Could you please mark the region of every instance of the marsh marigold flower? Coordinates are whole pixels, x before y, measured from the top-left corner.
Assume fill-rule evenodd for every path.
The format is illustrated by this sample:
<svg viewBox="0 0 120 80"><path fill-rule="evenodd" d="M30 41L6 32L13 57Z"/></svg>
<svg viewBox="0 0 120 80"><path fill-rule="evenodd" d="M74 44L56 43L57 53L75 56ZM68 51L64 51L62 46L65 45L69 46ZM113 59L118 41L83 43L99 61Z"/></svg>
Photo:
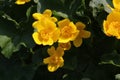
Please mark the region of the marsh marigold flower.
<svg viewBox="0 0 120 80"><path fill-rule="evenodd" d="M58 22L58 26L60 30L60 36L58 42L62 43L66 43L70 41L73 41L75 39L79 32L76 27L74 23L72 21L71 23L69 19L65 19L63 20L62 20Z"/></svg>
<svg viewBox="0 0 120 80"><path fill-rule="evenodd" d="M107 20L104 20L103 24L103 28L104 32L107 36L114 36L118 39L120 39L120 12L119 12L115 10L114 10L107 16Z"/></svg>
<svg viewBox="0 0 120 80"><path fill-rule="evenodd" d="M36 31L34 32L32 36L33 36L33 38L36 43L37 44L42 45L40 44L47 45L51 45L58 40L58 39L60 32L58 28L57 29L55 22L58 20L54 17L51 17L52 13L50 9L49 11L48 9L44 11L43 14L39 13L34 13L33 16L37 21L36 20L33 24L33 28L34 27Z"/></svg>
<svg viewBox="0 0 120 80"><path fill-rule="evenodd" d="M89 38L91 34L89 31L84 30L85 26L86 25L81 22L77 22L76 25L77 29L79 30L79 34L78 35L73 42L74 46L76 47L80 47L82 43L82 38Z"/></svg>
<svg viewBox="0 0 120 80"><path fill-rule="evenodd" d="M64 64L64 59L61 57L64 55L64 51L63 48L59 47L58 46L56 50L55 51L55 47L52 46L52 47L47 50L49 51L47 51L50 56L50 57L45 58L43 61L44 64L48 64L48 70L51 72L53 72L57 70L58 68L63 66Z"/></svg>
<svg viewBox="0 0 120 80"><path fill-rule="evenodd" d="M19 5L25 4L26 3L32 0L17 0L15 3Z"/></svg>

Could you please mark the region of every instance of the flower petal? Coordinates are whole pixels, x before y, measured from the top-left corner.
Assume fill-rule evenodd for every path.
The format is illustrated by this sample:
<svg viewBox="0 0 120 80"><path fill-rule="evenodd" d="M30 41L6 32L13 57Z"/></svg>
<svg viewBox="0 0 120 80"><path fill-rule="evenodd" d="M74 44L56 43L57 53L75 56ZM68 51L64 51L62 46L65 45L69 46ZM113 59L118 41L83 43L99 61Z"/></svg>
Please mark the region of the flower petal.
<svg viewBox="0 0 120 80"><path fill-rule="evenodd" d="M75 38L79 35L79 31L77 29L76 32L72 34L71 41L75 40Z"/></svg>
<svg viewBox="0 0 120 80"><path fill-rule="evenodd" d="M52 38L54 41L55 43L57 41L60 35L60 31L61 30L57 29L53 32L53 37Z"/></svg>
<svg viewBox="0 0 120 80"><path fill-rule="evenodd" d="M70 21L69 19L65 19L58 22L59 29L60 28L62 28L69 25Z"/></svg>
<svg viewBox="0 0 120 80"><path fill-rule="evenodd" d="M77 28L73 22L70 22L68 26L72 28L73 29L71 29L73 33L77 31Z"/></svg>
<svg viewBox="0 0 120 80"><path fill-rule="evenodd" d="M86 25L85 24L81 22L78 22L75 24L78 30L80 30L84 29Z"/></svg>
<svg viewBox="0 0 120 80"><path fill-rule="evenodd" d="M66 38L60 37L58 41L60 43L67 43L72 39L70 38Z"/></svg>
<svg viewBox="0 0 120 80"><path fill-rule="evenodd" d="M118 40L119 38L120 40L120 31L119 33L120 27L120 22L111 22L111 24L109 24L109 29L106 31L113 36L116 36Z"/></svg>
<svg viewBox="0 0 120 80"><path fill-rule="evenodd" d="M44 16L43 15L39 13L35 13L32 15L34 19L38 20L42 20L40 19Z"/></svg>
<svg viewBox="0 0 120 80"><path fill-rule="evenodd" d="M15 2L16 4L20 5L25 4L25 1L19 1L19 0Z"/></svg>
<svg viewBox="0 0 120 80"><path fill-rule="evenodd" d="M49 47L47 51L50 56L51 56L56 53L55 48L53 45L50 49Z"/></svg>
<svg viewBox="0 0 120 80"><path fill-rule="evenodd" d="M49 63L48 68L48 69L51 73L52 72L56 71L59 67L59 65L50 65Z"/></svg>
<svg viewBox="0 0 120 80"><path fill-rule="evenodd" d="M46 57L48 58L43 59L43 63L46 64L50 63L50 57Z"/></svg>
<svg viewBox="0 0 120 80"><path fill-rule="evenodd" d="M30 0L17 0L15 3L19 5L25 4L27 2L32 1Z"/></svg>
<svg viewBox="0 0 120 80"><path fill-rule="evenodd" d="M79 34L80 34L82 38L89 38L91 34L90 32L85 30L81 30Z"/></svg>
<svg viewBox="0 0 120 80"><path fill-rule="evenodd" d="M49 9L47 9L43 12L43 16L44 15L47 17L51 17L52 13L53 12Z"/></svg>
<svg viewBox="0 0 120 80"><path fill-rule="evenodd" d="M32 35L33 39L34 39L35 43L40 45L41 43L39 36L39 33L38 32L34 32Z"/></svg>
<svg viewBox="0 0 120 80"><path fill-rule="evenodd" d="M33 21L32 27L33 25L33 29L34 27L38 32L43 29L45 28L41 25L41 21L35 21L34 23Z"/></svg>
<svg viewBox="0 0 120 80"><path fill-rule="evenodd" d="M61 47L57 47L56 53L58 57L59 56L60 57L64 55L64 49Z"/></svg>
<svg viewBox="0 0 120 80"><path fill-rule="evenodd" d="M116 9L120 10L120 0L112 0L115 10Z"/></svg>
<svg viewBox="0 0 120 80"><path fill-rule="evenodd" d="M54 22L58 21L57 20L57 18L53 17L51 17L51 20Z"/></svg>
<svg viewBox="0 0 120 80"><path fill-rule="evenodd" d="M114 21L119 21L120 23L120 12L119 12L115 10L114 10L107 16L107 20L109 21L108 25L109 24Z"/></svg>
<svg viewBox="0 0 120 80"><path fill-rule="evenodd" d="M108 32L109 27L108 22L109 21L104 20L103 24L103 28L104 32L107 36L111 36Z"/></svg>
<svg viewBox="0 0 120 80"><path fill-rule="evenodd" d="M73 41L74 46L76 47L80 47L82 44L82 38L78 37Z"/></svg>
<svg viewBox="0 0 120 80"><path fill-rule="evenodd" d="M47 45L51 45L49 46L53 45L54 42L53 41L50 37L48 40L44 40L44 38L42 43L45 47Z"/></svg>

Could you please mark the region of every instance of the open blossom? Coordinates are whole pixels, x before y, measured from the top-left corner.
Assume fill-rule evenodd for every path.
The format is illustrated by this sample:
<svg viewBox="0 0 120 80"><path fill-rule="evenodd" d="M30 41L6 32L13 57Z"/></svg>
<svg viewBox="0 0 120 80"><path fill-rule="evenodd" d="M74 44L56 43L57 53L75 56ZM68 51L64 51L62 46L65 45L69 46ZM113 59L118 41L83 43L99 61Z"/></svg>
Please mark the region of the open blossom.
<svg viewBox="0 0 120 80"><path fill-rule="evenodd" d="M75 39L79 32L76 27L74 23L72 21L71 23L69 19L65 19L63 20L62 20L58 22L58 26L60 30L60 36L58 40L58 42L62 43L66 43L70 41L73 41Z"/></svg>
<svg viewBox="0 0 120 80"><path fill-rule="evenodd" d="M46 10L42 13L44 14L38 13L34 13L33 16L37 21L36 20L33 24L33 28L34 27L36 31L34 32L32 36L33 36L33 38L36 43L37 44L42 45L40 44L45 45L51 45L58 40L58 39L60 32L58 28L57 29L55 22L58 20L54 17L51 17L52 12L50 11L52 10Z"/></svg>
<svg viewBox="0 0 120 80"><path fill-rule="evenodd" d="M86 25L81 22L77 22L76 25L77 29L79 30L79 34L78 35L73 42L74 46L76 47L80 47L82 43L82 38L89 38L91 34L89 31L84 30L85 26Z"/></svg>
<svg viewBox="0 0 120 80"><path fill-rule="evenodd" d="M25 4L26 3L32 0L17 0L15 3L19 5Z"/></svg>
<svg viewBox="0 0 120 80"><path fill-rule="evenodd" d="M48 70L51 72L53 72L57 70L58 68L63 66L64 64L64 60L62 56L64 55L64 51L63 48L59 47L58 46L56 50L55 51L55 47L52 46L52 47L48 49L48 55L49 53L50 57L45 58L43 61L44 64L48 64Z"/></svg>
<svg viewBox="0 0 120 80"><path fill-rule="evenodd" d="M107 36L114 36L118 39L120 39L120 12L119 12L115 10L114 10L107 16L107 20L104 20L103 24L103 28L104 32Z"/></svg>

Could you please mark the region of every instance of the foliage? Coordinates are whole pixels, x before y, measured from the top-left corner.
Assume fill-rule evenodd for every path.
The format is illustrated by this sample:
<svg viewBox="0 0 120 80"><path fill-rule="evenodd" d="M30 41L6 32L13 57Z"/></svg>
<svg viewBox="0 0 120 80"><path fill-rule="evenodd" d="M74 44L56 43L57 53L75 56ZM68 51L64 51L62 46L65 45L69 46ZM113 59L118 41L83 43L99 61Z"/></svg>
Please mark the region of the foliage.
<svg viewBox="0 0 120 80"><path fill-rule="evenodd" d="M0 80L54 80L119 80L120 68L120 41L116 37L112 37L106 36L103 30L103 21L106 20L107 16L111 11L110 7L106 6L109 5L113 8L113 5L112 0L32 0L28 2L23 5L19 5L15 4L15 0L1 0L0 3L0 57ZM81 46L76 48L73 44L72 42L71 44L71 48L70 50L66 50L65 49L63 58L64 60L64 66L61 67L54 72L49 72L47 69L47 65L43 63L44 58L48 57L47 49L51 47L49 46L39 45L34 42L32 35L35 31L35 30L32 25L35 20L32 15L37 12L39 13L43 13L46 9L50 9L53 13L52 16L56 17L59 21L64 19L67 18L74 23L78 22L78 21L82 22L86 25L85 30L90 31L92 35L88 38L84 38L83 37ZM58 46L58 44L54 42L54 47Z"/></svg>

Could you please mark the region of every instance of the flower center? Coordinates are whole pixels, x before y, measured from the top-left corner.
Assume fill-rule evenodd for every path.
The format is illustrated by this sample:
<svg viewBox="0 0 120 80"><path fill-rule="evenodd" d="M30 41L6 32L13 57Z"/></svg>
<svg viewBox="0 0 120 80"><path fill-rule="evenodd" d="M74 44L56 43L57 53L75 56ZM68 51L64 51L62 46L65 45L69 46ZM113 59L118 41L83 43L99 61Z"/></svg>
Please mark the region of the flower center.
<svg viewBox="0 0 120 80"><path fill-rule="evenodd" d="M120 22L119 22L115 21L117 22L112 22L110 25L109 31L114 35L120 35Z"/></svg>
<svg viewBox="0 0 120 80"><path fill-rule="evenodd" d="M45 29L46 30L41 30L40 34L41 36L44 40L48 40L51 36L51 35L50 31Z"/></svg>
<svg viewBox="0 0 120 80"><path fill-rule="evenodd" d="M64 38L68 38L72 36L71 32L72 34L71 29L71 27L67 26L65 26L65 27L61 29L61 34Z"/></svg>
<svg viewBox="0 0 120 80"><path fill-rule="evenodd" d="M57 56L52 56L51 59L51 63L55 65L57 65L61 63L62 62L63 62L62 58Z"/></svg>

